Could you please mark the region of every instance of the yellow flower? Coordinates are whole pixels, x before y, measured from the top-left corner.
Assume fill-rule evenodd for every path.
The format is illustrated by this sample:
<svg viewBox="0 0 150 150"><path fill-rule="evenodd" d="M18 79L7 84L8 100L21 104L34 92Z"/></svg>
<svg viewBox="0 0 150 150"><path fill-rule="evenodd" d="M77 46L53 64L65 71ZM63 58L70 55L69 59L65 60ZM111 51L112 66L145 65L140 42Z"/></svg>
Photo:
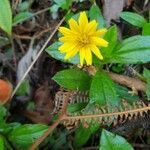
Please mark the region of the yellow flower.
<svg viewBox="0 0 150 150"><path fill-rule="evenodd" d="M78 53L79 53L80 59L80 64L83 65L84 61L85 60L88 66L92 64L92 53L94 53L101 61L103 58L103 57L100 52L99 48L98 48L99 46L106 47L108 46L108 42L105 40L101 38L107 31L107 29L105 28L101 29L97 29L97 27L98 23L95 20L88 22L88 19L85 12L81 12L79 18L78 22L73 19L70 19L69 22L69 29L65 27L60 27L59 30L63 35L63 37L59 38L59 42L60 41L64 43L59 47L60 52L67 54L65 56L65 58L66 60L73 57L74 56Z"/></svg>

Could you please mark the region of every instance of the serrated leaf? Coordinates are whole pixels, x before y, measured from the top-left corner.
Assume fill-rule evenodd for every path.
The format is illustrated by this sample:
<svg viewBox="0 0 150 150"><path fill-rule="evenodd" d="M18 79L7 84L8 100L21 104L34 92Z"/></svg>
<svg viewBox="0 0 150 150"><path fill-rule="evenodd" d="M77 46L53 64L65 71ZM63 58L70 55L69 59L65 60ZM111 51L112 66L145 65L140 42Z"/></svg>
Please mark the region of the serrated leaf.
<svg viewBox="0 0 150 150"><path fill-rule="evenodd" d="M98 124L100 123L96 123L94 124L90 124L88 128L86 128L81 125L79 127L75 132L74 144L76 147L80 147L86 143L92 134L96 132L98 129L100 125Z"/></svg>
<svg viewBox="0 0 150 150"><path fill-rule="evenodd" d="M135 36L128 38L124 40L114 48L112 56L112 61L109 62L117 63L128 64L145 63L150 61L150 41L150 36Z"/></svg>
<svg viewBox="0 0 150 150"><path fill-rule="evenodd" d="M120 15L121 18L133 25L139 27L141 27L147 22L143 16L136 14L138 13L128 12L121 12Z"/></svg>
<svg viewBox="0 0 150 150"><path fill-rule="evenodd" d="M104 47L100 49L102 53L102 54L104 57L104 61L108 61L106 60L110 58L108 57L111 57L112 50L113 50L117 42L118 32L117 33L117 28L114 24L114 26L110 27L104 37L105 40L109 42L108 47L104 48Z"/></svg>
<svg viewBox="0 0 150 150"><path fill-rule="evenodd" d="M142 31L142 35L150 35L150 23L145 23L143 26Z"/></svg>
<svg viewBox="0 0 150 150"><path fill-rule="evenodd" d="M78 69L66 69L68 70L64 70L57 73L53 78L53 80L54 80L61 86L68 89L75 90L79 90L83 91L85 90L89 90L91 81L91 77L85 72Z"/></svg>
<svg viewBox="0 0 150 150"><path fill-rule="evenodd" d="M68 61L64 60L65 55L58 50L58 49L61 45L63 43L59 42L56 42L54 43L48 47L45 51L52 57L56 59L61 61L70 63L75 64L79 64L79 56L77 55L72 58L69 60Z"/></svg>
<svg viewBox="0 0 150 150"><path fill-rule="evenodd" d="M133 147L122 137L118 135L116 135L104 129L103 128L100 140L100 145L99 150L122 150L120 149L125 150L133 150Z"/></svg>
<svg viewBox="0 0 150 150"><path fill-rule="evenodd" d="M105 21L103 17L100 9L97 5L93 4L90 9L89 12L89 16L90 20L96 20L98 23L98 27L101 28L105 26Z"/></svg>
<svg viewBox="0 0 150 150"><path fill-rule="evenodd" d="M26 20L32 17L34 15L32 13L28 12L20 12L20 13L16 15L13 19L13 26L14 26L19 23L21 23Z"/></svg>
<svg viewBox="0 0 150 150"><path fill-rule="evenodd" d="M8 139L9 137L9 141L11 141L15 147L17 147L19 149L26 149L37 139L43 135L43 133L49 128L45 125L35 124L36 125L32 124L31 125L29 124L25 124L27 125L23 125L15 128L10 132Z"/></svg>
<svg viewBox="0 0 150 150"><path fill-rule="evenodd" d="M0 0L0 28L2 29L10 35L11 35L12 29L12 13L10 5L9 0Z"/></svg>
<svg viewBox="0 0 150 150"><path fill-rule="evenodd" d="M119 100L116 93L115 85L109 76L104 72L102 72L98 71L93 78L92 81L90 89L90 102L93 103L93 102L100 105L104 105L108 103L113 105L117 105L119 101Z"/></svg>
<svg viewBox="0 0 150 150"><path fill-rule="evenodd" d="M150 70L149 70L145 68L144 69L143 75L145 78L147 83L146 86L146 93L149 101L150 99Z"/></svg>

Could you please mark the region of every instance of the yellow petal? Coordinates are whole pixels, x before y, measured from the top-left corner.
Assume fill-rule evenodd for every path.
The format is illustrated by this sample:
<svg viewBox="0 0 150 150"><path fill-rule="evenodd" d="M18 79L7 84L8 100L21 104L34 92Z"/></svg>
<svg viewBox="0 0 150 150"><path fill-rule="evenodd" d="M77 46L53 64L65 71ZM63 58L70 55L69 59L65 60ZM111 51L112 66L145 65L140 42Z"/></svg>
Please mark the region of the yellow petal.
<svg viewBox="0 0 150 150"><path fill-rule="evenodd" d="M91 65L92 63L92 56L90 48L86 48L85 53L85 58L87 65Z"/></svg>
<svg viewBox="0 0 150 150"><path fill-rule="evenodd" d="M59 37L59 41L64 42L69 42L74 43L76 39L76 37L74 36L65 36L60 38Z"/></svg>
<svg viewBox="0 0 150 150"><path fill-rule="evenodd" d="M85 49L83 47L82 50L81 48L79 52L80 58L80 65L83 66L83 64L85 56Z"/></svg>
<svg viewBox="0 0 150 150"><path fill-rule="evenodd" d="M88 24L86 28L86 32L89 33L89 34L93 32L95 32L96 28L97 28L97 25L98 25L97 22L94 20L89 23ZM91 32L89 33L89 32Z"/></svg>
<svg viewBox="0 0 150 150"><path fill-rule="evenodd" d="M95 35L98 36L103 36L107 31L107 29L105 28L101 29L100 29L95 32Z"/></svg>
<svg viewBox="0 0 150 150"><path fill-rule="evenodd" d="M88 23L88 19L85 12L81 12L79 18L79 22L80 30L83 32Z"/></svg>
<svg viewBox="0 0 150 150"><path fill-rule="evenodd" d="M75 48L77 46L75 44L71 43L65 43L63 44L57 49L61 51L59 52L65 53Z"/></svg>
<svg viewBox="0 0 150 150"><path fill-rule="evenodd" d="M79 32L80 31L79 28L78 24L74 19L70 19L69 22L69 26L71 30L75 32Z"/></svg>
<svg viewBox="0 0 150 150"><path fill-rule="evenodd" d="M95 37L90 38L92 39L93 43L95 43L95 45L102 46L103 47L107 47L108 46L108 42L105 40L101 38Z"/></svg>
<svg viewBox="0 0 150 150"><path fill-rule="evenodd" d="M103 59L103 57L100 52L100 50L94 45L89 46L91 47L91 51L101 60Z"/></svg>
<svg viewBox="0 0 150 150"><path fill-rule="evenodd" d="M62 34L67 35L73 34L73 32L69 29L65 27L59 27L59 30Z"/></svg>
<svg viewBox="0 0 150 150"><path fill-rule="evenodd" d="M74 49L69 51L70 52L66 52L68 53L66 54L64 59L66 60L70 58L71 58L77 54L78 51L75 47Z"/></svg>

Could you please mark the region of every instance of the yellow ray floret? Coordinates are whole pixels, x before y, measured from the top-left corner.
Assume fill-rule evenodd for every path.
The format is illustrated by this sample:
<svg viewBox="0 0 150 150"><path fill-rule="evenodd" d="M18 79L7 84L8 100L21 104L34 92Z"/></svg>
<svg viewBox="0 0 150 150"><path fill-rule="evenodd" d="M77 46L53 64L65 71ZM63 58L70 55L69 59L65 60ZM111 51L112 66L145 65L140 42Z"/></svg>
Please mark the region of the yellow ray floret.
<svg viewBox="0 0 150 150"><path fill-rule="evenodd" d="M92 65L92 53L94 53L101 61L103 58L103 57L100 52L99 47L106 47L108 46L108 42L102 38L107 31L108 30L104 28L102 29L97 29L97 27L98 23L95 20L88 22L88 19L85 12L81 12L79 17L78 21L73 20L75 19L70 19L69 22L69 28L64 27L60 27L59 30L62 34L63 36L59 38L59 42L60 40L63 44L59 47L59 49L61 53L65 53L65 58L66 60L71 58L75 56L78 52L79 53L80 59L80 64L83 65L85 60L87 65Z"/></svg>

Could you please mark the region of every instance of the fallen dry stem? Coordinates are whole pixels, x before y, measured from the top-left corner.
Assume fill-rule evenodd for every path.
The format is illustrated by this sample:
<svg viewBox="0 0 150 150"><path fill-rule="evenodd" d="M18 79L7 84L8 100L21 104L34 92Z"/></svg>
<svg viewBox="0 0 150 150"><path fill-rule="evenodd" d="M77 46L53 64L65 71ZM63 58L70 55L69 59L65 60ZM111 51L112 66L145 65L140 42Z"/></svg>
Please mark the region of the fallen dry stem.
<svg viewBox="0 0 150 150"><path fill-rule="evenodd" d="M108 74L112 79L113 80L118 83L122 85L124 85L132 89L134 89L138 91L142 91L145 92L146 90L146 84L142 81L141 80L129 77L128 76L120 75L110 72L108 72Z"/></svg>

